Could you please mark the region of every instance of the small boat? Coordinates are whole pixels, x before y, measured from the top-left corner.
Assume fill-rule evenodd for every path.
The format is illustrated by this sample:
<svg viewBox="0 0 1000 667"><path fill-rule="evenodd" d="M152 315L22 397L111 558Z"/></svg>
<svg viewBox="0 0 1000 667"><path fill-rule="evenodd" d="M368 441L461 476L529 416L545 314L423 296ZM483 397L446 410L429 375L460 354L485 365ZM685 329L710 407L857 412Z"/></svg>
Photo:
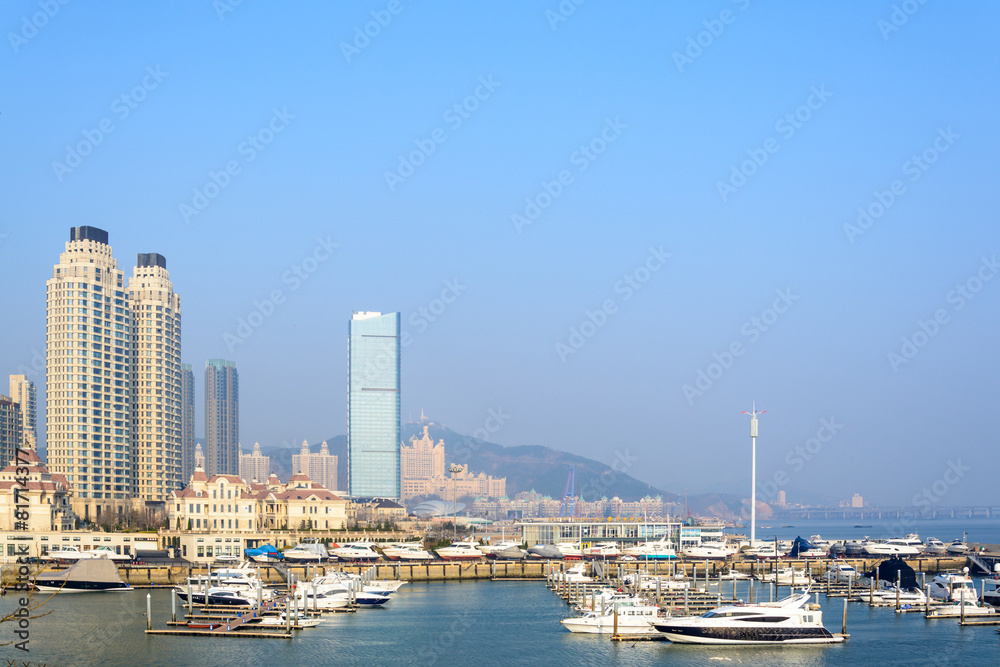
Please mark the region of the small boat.
<svg viewBox="0 0 1000 667"><path fill-rule="evenodd" d="M588 583L594 581L587 573L588 564L580 563L569 568L562 573L555 573L559 581L565 581L569 583Z"/></svg>
<svg viewBox="0 0 1000 667"><path fill-rule="evenodd" d="M326 561L330 558L330 554L324 545L314 538L308 538L303 540L293 548L287 550L282 554L285 560L292 563L317 563Z"/></svg>
<svg viewBox="0 0 1000 667"><path fill-rule="evenodd" d="M310 628L318 626L322 621L322 619L310 617L302 612L291 616L291 626L301 628ZM256 624L263 626L272 626L285 627L288 622L288 615L283 611L277 616L267 616L260 619Z"/></svg>
<svg viewBox="0 0 1000 667"><path fill-rule="evenodd" d="M719 575L719 578L723 580L745 580L750 579L750 575L739 571L734 569L730 569L730 570L726 572Z"/></svg>
<svg viewBox="0 0 1000 667"><path fill-rule="evenodd" d="M785 586L804 587L811 584L811 580L803 570L798 570L792 567L783 567L774 572L767 573L759 577L761 581L767 583L775 583L779 586Z"/></svg>
<svg viewBox="0 0 1000 667"><path fill-rule="evenodd" d="M829 550L829 545L820 546L812 542L801 537L797 537L794 541L789 555L793 558L801 558L805 559L812 558L825 558Z"/></svg>
<svg viewBox="0 0 1000 667"><path fill-rule="evenodd" d="M246 549L243 553L253 561L259 563L274 563L282 561L284 556L272 545L266 544L256 548Z"/></svg>
<svg viewBox="0 0 1000 667"><path fill-rule="evenodd" d="M714 644L822 644L843 642L843 636L831 634L822 624L822 613L817 605L809 605L811 594L807 592L773 603L762 603L754 605L726 605L707 612L701 616L659 619L654 623L654 627L673 643Z"/></svg>
<svg viewBox="0 0 1000 667"><path fill-rule="evenodd" d="M44 592L67 593L94 592L119 592L133 590L131 586L122 580L117 567L114 562L105 558L84 558L79 560L66 570L41 574L35 577L33 583L37 589Z"/></svg>
<svg viewBox="0 0 1000 667"><path fill-rule="evenodd" d="M706 543L698 546L691 546L687 547L682 550L682 555L686 558L694 560L723 560L729 558L731 552L725 546Z"/></svg>
<svg viewBox="0 0 1000 667"><path fill-rule="evenodd" d="M617 629L618 635L639 636L655 636L657 632L652 623L661 617L657 606L646 604L638 600L605 605L603 612L599 610L587 611L583 616L560 620L561 624L569 631L575 633L600 634L611 634Z"/></svg>
<svg viewBox="0 0 1000 667"><path fill-rule="evenodd" d="M335 556L338 560L346 562L374 562L379 560L381 556L374 548L374 544L366 541L349 543L332 551L330 555ZM286 551L286 558L289 556Z"/></svg>
<svg viewBox="0 0 1000 667"><path fill-rule="evenodd" d="M861 574L849 563L833 563L829 564L827 570L823 576L823 580L834 582L854 582L856 585L861 579Z"/></svg>
<svg viewBox="0 0 1000 667"><path fill-rule="evenodd" d="M211 622L189 621L186 627L193 629L201 629L214 630L222 626L222 623L215 622Z"/></svg>
<svg viewBox="0 0 1000 667"><path fill-rule="evenodd" d="M445 560L477 560L482 558L483 554L478 548L478 544L470 541L455 541L447 547L436 550L437 555Z"/></svg>
<svg viewBox="0 0 1000 667"><path fill-rule="evenodd" d="M936 537L930 537L924 547L923 554L931 556L942 556L946 554L947 550L947 546Z"/></svg>
<svg viewBox="0 0 1000 667"><path fill-rule="evenodd" d="M967 554L969 550L967 545L961 539L956 539L946 547L946 553L950 555L962 556Z"/></svg>
<svg viewBox="0 0 1000 667"><path fill-rule="evenodd" d="M80 551L79 547L67 545L57 549L48 551L47 555L43 556L43 560L62 561L73 562L92 557L89 553Z"/></svg>
<svg viewBox="0 0 1000 667"><path fill-rule="evenodd" d="M555 545L555 546L560 552L565 560L575 560L583 558L583 551L581 543L562 542Z"/></svg>
<svg viewBox="0 0 1000 667"><path fill-rule="evenodd" d="M538 544L528 549L527 554L529 558L547 560L562 560L564 557L563 553L554 545L544 545Z"/></svg>
<svg viewBox="0 0 1000 667"><path fill-rule="evenodd" d="M521 560L525 558L528 553L515 544L511 545L503 548L496 549L491 553L491 557L498 560Z"/></svg>
<svg viewBox="0 0 1000 667"><path fill-rule="evenodd" d="M631 547L624 549L623 553L628 556L632 556L640 560L666 560L676 558L676 552L672 545L666 541L665 537L658 541L651 541L643 542Z"/></svg>
<svg viewBox="0 0 1000 667"><path fill-rule="evenodd" d="M985 615L998 613L996 609L990 606L980 604L975 600L966 599L964 603L960 601L951 604L939 605L934 608L934 614L941 615L954 615L959 616L963 614L967 616L974 615Z"/></svg>
<svg viewBox="0 0 1000 667"><path fill-rule="evenodd" d="M844 556L849 558L860 557L865 554L863 541L852 540L844 543Z"/></svg>
<svg viewBox="0 0 1000 667"><path fill-rule="evenodd" d="M215 558L215 562L221 564L235 564L240 562L240 559L236 556L227 554L225 555L217 555Z"/></svg>
<svg viewBox="0 0 1000 667"><path fill-rule="evenodd" d="M891 556L912 556L919 555L921 550L905 539L899 538L894 538L883 542L869 541L864 546L864 552L870 555Z"/></svg>
<svg viewBox="0 0 1000 667"><path fill-rule="evenodd" d="M619 548L617 543L613 542L599 542L584 550L583 554L585 558L592 559L617 559L622 553Z"/></svg>
<svg viewBox="0 0 1000 667"><path fill-rule="evenodd" d="M434 559L434 555L422 547L422 542L411 542L407 543L399 543L392 545L388 545L381 550L386 559L392 561L428 561Z"/></svg>
<svg viewBox="0 0 1000 667"><path fill-rule="evenodd" d="M995 575L992 579L983 579L983 586L982 601L994 607L1000 607L1000 579Z"/></svg>

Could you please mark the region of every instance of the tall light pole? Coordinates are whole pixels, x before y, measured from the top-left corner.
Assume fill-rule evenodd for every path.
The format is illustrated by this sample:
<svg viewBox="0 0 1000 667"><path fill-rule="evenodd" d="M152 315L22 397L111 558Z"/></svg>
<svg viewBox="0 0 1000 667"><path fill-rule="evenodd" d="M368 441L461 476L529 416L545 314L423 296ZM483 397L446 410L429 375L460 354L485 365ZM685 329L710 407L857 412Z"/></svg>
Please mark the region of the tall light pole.
<svg viewBox="0 0 1000 667"><path fill-rule="evenodd" d="M751 533L750 537L751 549L755 541L756 490L756 439L758 432L758 423L757 416L767 411L756 411L755 401L751 412L744 411L741 413L751 415L752 460L751 487Z"/></svg>
<svg viewBox="0 0 1000 667"><path fill-rule="evenodd" d="M462 467L458 465L452 465L447 471L452 474L453 488L453 541L457 539L457 474L463 471Z"/></svg>

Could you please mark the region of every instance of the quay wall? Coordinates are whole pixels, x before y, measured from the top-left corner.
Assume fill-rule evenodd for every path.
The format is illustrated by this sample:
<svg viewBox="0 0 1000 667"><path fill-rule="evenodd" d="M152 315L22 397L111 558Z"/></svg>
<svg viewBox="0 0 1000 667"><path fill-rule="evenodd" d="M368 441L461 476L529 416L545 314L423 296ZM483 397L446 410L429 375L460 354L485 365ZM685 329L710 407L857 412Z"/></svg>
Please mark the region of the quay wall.
<svg viewBox="0 0 1000 667"><path fill-rule="evenodd" d="M340 563L317 566L297 565L281 566L299 579L309 578L314 572L337 569L358 574L373 569L375 580L398 579L408 581L438 581L543 579L549 572L560 571L578 561L484 561L456 562L435 561L424 563L404 563L382 562L374 564L360 564ZM652 574L682 573L703 578L707 570L709 577L715 577L731 568L749 574L770 572L776 567L794 566L798 569L809 570L815 576L822 574L831 561L827 559L798 560L782 559L776 564L772 561L763 562L685 561L681 560L669 561L604 563L605 572L612 578L642 569ZM199 565L121 565L119 570L123 580L136 587L172 585L183 583L188 577L207 576L209 568ZM960 569L967 565L967 558L916 558L905 561L918 573L935 574L940 571ZM286 579L276 567L260 565L261 578L267 583L280 585ZM835 562L849 563L862 573L883 560L882 558L842 559ZM5 565L2 569L3 585L8 586L15 582L17 565ZM32 566L33 576L37 566Z"/></svg>

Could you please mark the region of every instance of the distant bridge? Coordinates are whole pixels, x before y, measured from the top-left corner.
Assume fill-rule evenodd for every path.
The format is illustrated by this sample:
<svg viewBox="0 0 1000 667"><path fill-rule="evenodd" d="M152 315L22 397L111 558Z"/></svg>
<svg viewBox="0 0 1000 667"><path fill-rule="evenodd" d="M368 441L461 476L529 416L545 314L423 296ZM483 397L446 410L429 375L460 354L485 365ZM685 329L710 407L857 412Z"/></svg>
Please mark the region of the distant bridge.
<svg viewBox="0 0 1000 667"><path fill-rule="evenodd" d="M848 519L861 521L865 520L908 519L973 518L987 518L1000 517L1000 506L961 506L924 509L911 506L894 507L830 508L774 509L774 519Z"/></svg>

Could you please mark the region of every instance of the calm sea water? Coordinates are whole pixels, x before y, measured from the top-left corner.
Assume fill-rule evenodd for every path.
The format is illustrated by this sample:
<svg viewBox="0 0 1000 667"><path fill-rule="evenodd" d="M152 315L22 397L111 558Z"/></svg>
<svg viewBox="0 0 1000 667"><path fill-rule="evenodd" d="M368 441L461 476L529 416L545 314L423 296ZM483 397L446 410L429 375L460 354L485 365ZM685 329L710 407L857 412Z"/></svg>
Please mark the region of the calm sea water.
<svg viewBox="0 0 1000 667"><path fill-rule="evenodd" d="M875 539L884 539L892 537L902 537L910 533L917 533L924 542L931 537L936 537L947 544L953 540L963 538L963 532L967 533L968 542L1000 544L1000 518L967 518L923 520L886 518L882 520L867 518L863 520L824 520L766 519L757 521L757 539L772 539L775 535L780 539L794 539L797 535L808 539L811 535L819 534L826 539L859 539L869 536ZM726 531L749 535L750 529L748 521L743 528Z"/></svg>
<svg viewBox="0 0 1000 667"><path fill-rule="evenodd" d="M853 602L848 611L849 642L841 645L801 647L696 647L657 642L616 643L604 637L573 635L563 630L558 620L570 614L567 606L540 582L466 582L405 585L388 607L326 617L321 627L297 632L295 640L150 637L144 635L145 589L129 593L60 595L46 606L52 613L31 623L31 658L34 662L65 666L198 665L384 665L686 665L731 664L808 666L1000 664L1000 639L992 627L962 628L953 620L928 621L919 614L897 615L890 609L873 609ZM154 627L164 627L170 612L169 590L152 590ZM843 601L826 602L821 594L825 625L836 633L840 628ZM9 647L2 647L0 657L27 657ZM10 608L10 595L0 601L2 609ZM11 638L5 627L2 640Z"/></svg>

